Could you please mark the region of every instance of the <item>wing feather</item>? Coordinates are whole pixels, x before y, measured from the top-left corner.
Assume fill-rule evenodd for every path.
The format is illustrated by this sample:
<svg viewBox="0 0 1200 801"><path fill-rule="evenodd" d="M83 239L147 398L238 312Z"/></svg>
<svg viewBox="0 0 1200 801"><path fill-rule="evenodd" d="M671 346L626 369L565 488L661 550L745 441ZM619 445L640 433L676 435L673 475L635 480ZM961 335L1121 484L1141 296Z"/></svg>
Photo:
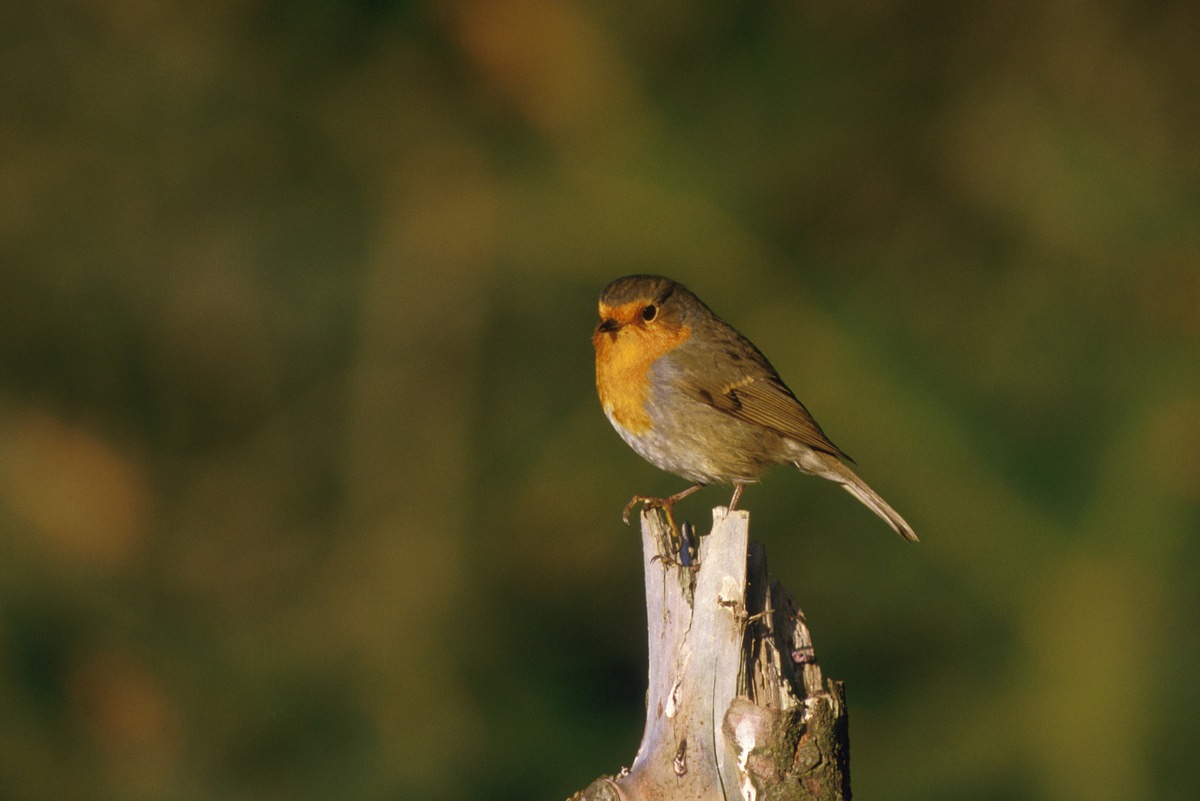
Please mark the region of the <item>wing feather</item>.
<svg viewBox="0 0 1200 801"><path fill-rule="evenodd" d="M688 378L682 387L696 399L735 418L767 428L809 447L853 462L847 455L831 442L805 407L784 383L768 360L743 336L721 321L720 330L714 332L720 355L714 358L710 352L707 359L699 352L692 354L697 368L685 371Z"/></svg>

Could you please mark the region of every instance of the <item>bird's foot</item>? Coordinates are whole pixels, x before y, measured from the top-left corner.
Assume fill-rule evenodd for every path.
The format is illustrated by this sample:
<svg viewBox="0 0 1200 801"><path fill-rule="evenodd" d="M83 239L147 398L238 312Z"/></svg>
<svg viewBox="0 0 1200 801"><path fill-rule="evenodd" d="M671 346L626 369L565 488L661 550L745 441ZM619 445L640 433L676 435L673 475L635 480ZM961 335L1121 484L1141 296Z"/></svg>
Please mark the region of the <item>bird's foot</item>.
<svg viewBox="0 0 1200 801"><path fill-rule="evenodd" d="M673 514L673 507L678 499L673 496L663 498L648 496L635 495L626 506L623 511L623 519L626 525L631 525L630 515L634 508L640 503L644 510L660 509L664 514L668 526L671 551L680 554L683 540L681 532Z"/></svg>
<svg viewBox="0 0 1200 801"><path fill-rule="evenodd" d="M645 510L656 509L664 509L670 518L670 507L673 506L669 498L662 498L650 496L634 495L624 508L622 514L623 521L627 526L631 525L631 521L630 516L638 504L642 504Z"/></svg>
<svg viewBox="0 0 1200 801"><path fill-rule="evenodd" d="M661 509L664 513L669 527L672 543L677 548L682 544L682 536L673 514L673 508L676 503L701 488L703 484L696 484L682 491L664 498L649 496L635 495L625 507L622 514L622 518L626 525L631 525L630 514L639 503L643 505L643 510Z"/></svg>

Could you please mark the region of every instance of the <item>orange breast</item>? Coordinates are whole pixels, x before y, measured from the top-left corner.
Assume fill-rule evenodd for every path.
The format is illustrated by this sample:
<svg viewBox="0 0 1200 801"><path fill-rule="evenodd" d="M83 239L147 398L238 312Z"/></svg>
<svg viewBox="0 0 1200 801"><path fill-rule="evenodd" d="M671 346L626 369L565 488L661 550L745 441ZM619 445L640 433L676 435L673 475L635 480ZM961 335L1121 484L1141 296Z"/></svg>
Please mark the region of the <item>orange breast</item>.
<svg viewBox="0 0 1200 801"><path fill-rule="evenodd" d="M593 337L596 353L596 379L599 398L606 412L614 422L633 434L642 434L650 428L651 419L646 407L649 394L648 372L650 367L656 360L688 339L692 333L690 327L682 326L672 329L660 327L647 328L636 325L626 325L613 332L597 332Z"/></svg>

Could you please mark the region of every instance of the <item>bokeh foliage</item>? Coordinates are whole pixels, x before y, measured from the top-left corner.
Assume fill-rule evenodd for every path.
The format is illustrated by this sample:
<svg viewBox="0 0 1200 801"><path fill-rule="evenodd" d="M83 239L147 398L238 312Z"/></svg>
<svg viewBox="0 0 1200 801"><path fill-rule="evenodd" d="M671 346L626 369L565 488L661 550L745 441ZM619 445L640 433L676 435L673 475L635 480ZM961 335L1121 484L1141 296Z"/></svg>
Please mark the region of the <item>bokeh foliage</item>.
<svg viewBox="0 0 1200 801"><path fill-rule="evenodd" d="M632 759L640 729L645 667L638 540L617 518L628 495L683 486L639 461L610 430L593 396L589 336L598 289L621 273L657 270L681 279L759 344L864 476L915 525L924 542L909 548L841 491L781 470L745 497L776 574L800 596L828 673L849 682L855 794L886 799L1194 799L1200 790L1200 592L1200 48L1200 11L1189 2L915 2L605 3L567 0L118 2L50 0L0 9L0 798L11 799L558 799ZM683 505L701 523L726 493L712 488Z"/></svg>

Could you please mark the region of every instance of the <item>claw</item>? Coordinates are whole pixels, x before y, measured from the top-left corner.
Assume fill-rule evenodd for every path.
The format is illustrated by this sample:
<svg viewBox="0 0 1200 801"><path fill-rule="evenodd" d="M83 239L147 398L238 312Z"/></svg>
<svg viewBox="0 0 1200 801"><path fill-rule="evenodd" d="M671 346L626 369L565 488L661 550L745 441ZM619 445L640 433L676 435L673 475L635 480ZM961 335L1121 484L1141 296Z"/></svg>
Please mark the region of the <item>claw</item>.
<svg viewBox="0 0 1200 801"><path fill-rule="evenodd" d="M633 509L640 503L645 510L654 509L660 509L664 512L668 522L673 543L682 543L682 536L673 515L673 508L676 503L704 486L703 484L696 484L686 489L664 498L649 496L635 495L624 508L622 518L626 525L631 525L630 515Z"/></svg>
<svg viewBox="0 0 1200 801"><path fill-rule="evenodd" d="M647 504L647 508L654 508L649 503L656 500L662 500L648 496L634 495L624 508L622 514L623 521L627 526L631 526L630 516L632 511L639 503L643 503Z"/></svg>

